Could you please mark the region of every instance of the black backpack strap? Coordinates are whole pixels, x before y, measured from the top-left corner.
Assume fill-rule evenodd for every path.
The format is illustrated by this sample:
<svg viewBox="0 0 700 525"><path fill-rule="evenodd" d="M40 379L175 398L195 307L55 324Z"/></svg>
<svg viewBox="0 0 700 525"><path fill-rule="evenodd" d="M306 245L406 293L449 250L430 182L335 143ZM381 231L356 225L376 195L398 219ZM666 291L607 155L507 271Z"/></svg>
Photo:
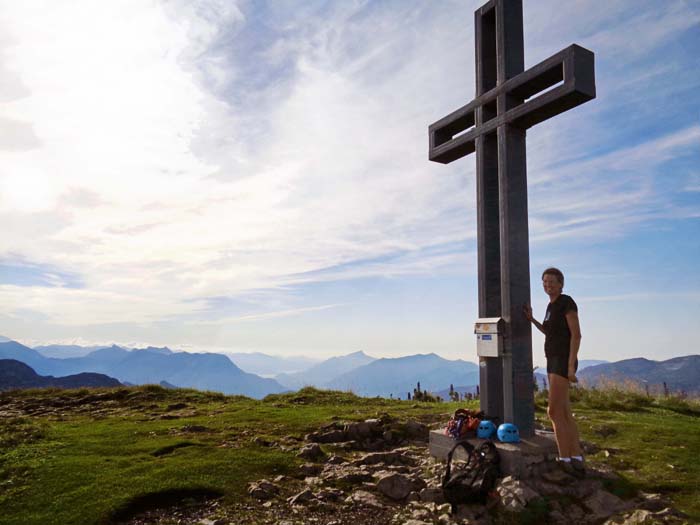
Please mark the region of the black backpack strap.
<svg viewBox="0 0 700 525"><path fill-rule="evenodd" d="M490 462L494 464L500 464L500 456L496 447L494 443L490 440L486 440L478 447L477 453L483 458L489 458Z"/></svg>
<svg viewBox="0 0 700 525"><path fill-rule="evenodd" d="M494 444L489 440L487 440L480 444L480 445L478 449L478 452L486 454L488 454L496 451L496 448Z"/></svg>
<svg viewBox="0 0 700 525"><path fill-rule="evenodd" d="M471 462L475 449L468 441L458 441L452 448L448 454L447 459L447 464L445 474L443 478L443 486L450 477L451 473L451 465L454 454L458 447L463 447L467 455L468 462Z"/></svg>

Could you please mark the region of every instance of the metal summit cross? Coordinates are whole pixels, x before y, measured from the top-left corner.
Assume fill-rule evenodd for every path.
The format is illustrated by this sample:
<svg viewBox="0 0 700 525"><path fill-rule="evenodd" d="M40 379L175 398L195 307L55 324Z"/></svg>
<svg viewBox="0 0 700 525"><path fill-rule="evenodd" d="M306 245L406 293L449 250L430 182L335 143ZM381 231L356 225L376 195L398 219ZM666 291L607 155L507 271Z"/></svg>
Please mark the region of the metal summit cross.
<svg viewBox="0 0 700 525"><path fill-rule="evenodd" d="M475 11L476 69L476 99L429 126L429 160L446 164L476 151L477 172L478 304L480 318L504 318L503 351L500 357L479 357L481 409L504 422L515 423L523 437L534 435L534 409L531 326L522 313L523 303L530 303L530 286L526 162L526 129L547 119L595 98L594 53L574 44L524 72L523 18L522 0L491 0Z"/></svg>

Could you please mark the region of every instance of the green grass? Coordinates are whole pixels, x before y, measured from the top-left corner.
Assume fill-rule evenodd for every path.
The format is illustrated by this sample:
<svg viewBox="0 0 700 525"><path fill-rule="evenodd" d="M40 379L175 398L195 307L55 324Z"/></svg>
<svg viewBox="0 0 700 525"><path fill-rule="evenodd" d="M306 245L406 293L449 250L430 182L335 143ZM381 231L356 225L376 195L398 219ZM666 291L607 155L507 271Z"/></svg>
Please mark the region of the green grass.
<svg viewBox="0 0 700 525"><path fill-rule="evenodd" d="M604 390L574 389L572 393L573 410L577 420L581 438L601 448L598 452L588 457L590 461L607 464L615 469L623 477L620 481L609 484L607 488L622 498L630 497L638 490L661 493L669 496L677 507L687 513L695 520L700 521L700 464L697 460L697 455L700 451L700 402L672 397L652 397L622 388L608 388ZM537 418L546 424L546 401L544 395L537 395Z"/></svg>
<svg viewBox="0 0 700 525"><path fill-rule="evenodd" d="M433 413L435 407L380 399L366 399L339 392L324 392L308 389L290 395L269 397L263 401L187 390L170 390L150 386L125 389L87 391L37 390L3 394L0 398L0 410L12 400L26 403L32 410L45 406L67 408L63 413L4 418L0 429L0 501L0 524L100 523L144 500L184 493L222 495L225 502L241 497L249 481L279 474L290 474L300 462L293 453L255 444L252 438L259 437L278 442L287 435L302 440L305 434L334 419L357 420L389 413L397 416L416 417ZM160 419L164 415L177 413L180 409L191 415L175 419ZM85 408L90 401L96 411ZM173 405L185 407L168 410Z"/></svg>
<svg viewBox="0 0 700 525"><path fill-rule="evenodd" d="M0 393L0 524L7 525L104 523L140 508L209 495L221 496L223 505L240 500L249 481L281 474L293 474L300 462L293 451L254 443L255 436L284 445L298 444L305 434L335 420L359 420L387 415L403 419L413 418L425 421L445 420L461 403L421 403L373 398L360 398L347 393L305 389L293 394L267 396L263 401L191 390L170 390L149 386L116 389L40 390ZM681 400L640 399L600 393L577 393L574 405L584 439L600 446L601 451L590 459L611 464L622 472L624 480L612 489L626 497L634 490L660 491L670 495L680 509L700 519L700 504L696 500L700 475L699 463L693 460L700 448L697 404ZM542 399L538 397L538 419L544 416ZM605 448L615 452L609 458L603 457ZM607 427L608 438L599 434L602 427Z"/></svg>

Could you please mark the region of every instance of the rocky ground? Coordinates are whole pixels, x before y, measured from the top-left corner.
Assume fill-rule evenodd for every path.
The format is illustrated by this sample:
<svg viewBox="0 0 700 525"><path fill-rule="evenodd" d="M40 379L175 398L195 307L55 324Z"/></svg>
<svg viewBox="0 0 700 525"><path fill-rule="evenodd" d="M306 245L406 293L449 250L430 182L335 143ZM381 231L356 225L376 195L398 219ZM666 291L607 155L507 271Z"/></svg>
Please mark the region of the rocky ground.
<svg viewBox="0 0 700 525"><path fill-rule="evenodd" d="M531 523L628 525L637 524L677 524L690 523L683 514L672 508L668 500L657 494L638 494L628 499L622 499L606 489L613 485L617 475L591 464L585 479L577 479L552 463L550 468L529 479L501 478L485 505L461 505L454 509L444 501L440 487L445 464L432 458L427 449L429 427L417 421L400 422L388 417L350 423L335 422L306 437L305 442L296 444L298 456L306 461L300 468L297 475L258 480L249 484L248 493L237 502L225 504L217 500L184 502L176 508L153 510L131 518L127 523L131 525L199 524L204 525L254 524L299 525L365 525L394 524L398 525ZM288 447L294 440L282 438L279 443L267 443L263 445Z"/></svg>

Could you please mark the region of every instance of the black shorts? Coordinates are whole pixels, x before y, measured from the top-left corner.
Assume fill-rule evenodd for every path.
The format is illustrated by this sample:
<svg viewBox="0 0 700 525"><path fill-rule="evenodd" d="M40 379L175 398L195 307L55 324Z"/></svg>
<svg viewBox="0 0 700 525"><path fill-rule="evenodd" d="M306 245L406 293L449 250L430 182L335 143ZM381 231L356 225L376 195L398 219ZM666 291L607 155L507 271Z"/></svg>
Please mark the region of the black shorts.
<svg viewBox="0 0 700 525"><path fill-rule="evenodd" d="M568 367L569 359L568 355L562 355L558 356L546 356L547 364L547 374L556 374L568 379ZM578 367L578 361L576 361L575 367L576 371Z"/></svg>

